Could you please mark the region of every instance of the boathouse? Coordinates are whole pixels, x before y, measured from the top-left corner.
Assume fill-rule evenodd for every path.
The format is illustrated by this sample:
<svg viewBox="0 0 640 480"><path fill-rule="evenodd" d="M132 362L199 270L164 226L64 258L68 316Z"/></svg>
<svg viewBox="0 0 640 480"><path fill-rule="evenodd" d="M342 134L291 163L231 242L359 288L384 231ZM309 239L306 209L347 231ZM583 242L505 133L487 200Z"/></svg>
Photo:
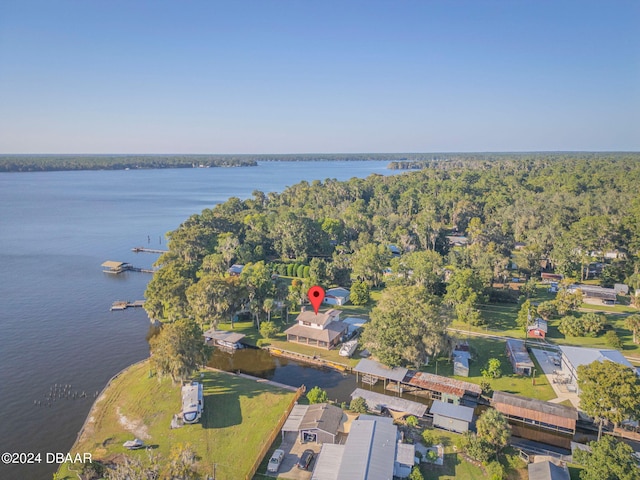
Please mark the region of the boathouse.
<svg viewBox="0 0 640 480"><path fill-rule="evenodd" d="M106 261L100 265L105 268L102 272L114 274L119 274L123 272L131 269L131 265L125 262L111 261Z"/></svg>
<svg viewBox="0 0 640 480"><path fill-rule="evenodd" d="M576 423L578 419L578 414L575 408L555 403L548 402L499 391L495 391L492 400L493 407L504 415L512 426L513 435L524 438L562 447L569 448L571 440L576 430Z"/></svg>
<svg viewBox="0 0 640 480"><path fill-rule="evenodd" d="M407 368L397 367L390 368L376 361L367 359L362 359L353 370L356 374L356 384L359 379L364 383L370 385L374 385L380 380L382 380L384 384L384 388L387 388L387 382L395 382L397 390L399 385L404 379L408 372Z"/></svg>
<svg viewBox="0 0 640 480"><path fill-rule="evenodd" d="M433 426L439 428L459 433L463 433L469 431L469 426L473 419L474 412L474 408L438 401L433 401L430 412L433 416Z"/></svg>
<svg viewBox="0 0 640 480"><path fill-rule="evenodd" d="M409 371L403 381L404 387L404 391L409 391L417 395L426 394L433 399L457 405L464 405L475 406L482 392L481 388L477 385L472 383L451 378L423 372Z"/></svg>
<svg viewBox="0 0 640 480"><path fill-rule="evenodd" d="M427 406L420 403L393 396L386 395L363 389L357 388L350 395L352 400L356 398L363 398L366 402L369 411L380 413L385 413L386 410L395 420L410 415L420 418L424 416L427 410Z"/></svg>
<svg viewBox="0 0 640 480"><path fill-rule="evenodd" d="M246 335L228 331L211 329L206 331L203 335L205 338L205 343L210 346L216 346L231 350L234 350L245 347L242 343L242 339L244 339Z"/></svg>
<svg viewBox="0 0 640 480"><path fill-rule="evenodd" d="M514 373L519 374L517 375L531 376L535 368L535 365L531 359L523 341L510 339L506 341L506 353L512 365Z"/></svg>

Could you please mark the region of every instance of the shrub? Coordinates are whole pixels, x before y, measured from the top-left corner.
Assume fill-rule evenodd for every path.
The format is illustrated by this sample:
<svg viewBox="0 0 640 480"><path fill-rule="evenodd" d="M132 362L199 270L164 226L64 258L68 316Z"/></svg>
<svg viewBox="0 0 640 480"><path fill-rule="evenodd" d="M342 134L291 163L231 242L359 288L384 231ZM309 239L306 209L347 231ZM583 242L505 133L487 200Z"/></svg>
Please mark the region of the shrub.
<svg viewBox="0 0 640 480"><path fill-rule="evenodd" d="M420 469L419 466L414 466L411 471L410 475L408 476L409 480L424 480L424 478Z"/></svg>
<svg viewBox="0 0 640 480"><path fill-rule="evenodd" d="M299 278L303 278L304 270L304 266L302 265L298 265L296 269L296 276Z"/></svg>
<svg viewBox="0 0 640 480"><path fill-rule="evenodd" d="M501 369L501 363L499 359L495 358L490 358L485 368L480 372L484 378L500 378L502 374Z"/></svg>
<svg viewBox="0 0 640 480"><path fill-rule="evenodd" d="M303 278L309 278L310 274L310 267L308 266L304 266L303 269Z"/></svg>
<svg viewBox="0 0 640 480"><path fill-rule="evenodd" d="M361 397L355 397L350 403L350 410L356 413L359 413L363 414L367 413L368 409L365 399Z"/></svg>
<svg viewBox="0 0 640 480"><path fill-rule="evenodd" d="M417 427L418 423L418 419L415 416L411 415L406 418L406 424L410 427L414 428Z"/></svg>
<svg viewBox="0 0 640 480"><path fill-rule="evenodd" d="M483 380L480 382L480 386L484 395L487 396L492 395L493 391L491 384L488 380Z"/></svg>
<svg viewBox="0 0 640 480"><path fill-rule="evenodd" d="M432 430L427 430L425 429L422 433L422 440L425 446L429 447L435 444L437 439L436 435L435 434Z"/></svg>
<svg viewBox="0 0 640 480"><path fill-rule="evenodd" d="M482 439L475 435L471 434L468 438L465 450L468 455L475 460L479 461L483 463L488 461L495 453L493 446L488 442Z"/></svg>
<svg viewBox="0 0 640 480"><path fill-rule="evenodd" d="M271 338L275 337L277 333L279 333L280 329L274 322L270 321L265 321L260 324L260 334L265 338Z"/></svg>
<svg viewBox="0 0 640 480"><path fill-rule="evenodd" d="M310 404L324 403L328 401L328 396L326 391L315 385L306 395L307 399L309 400Z"/></svg>
<svg viewBox="0 0 640 480"><path fill-rule="evenodd" d="M282 276L287 276L288 272L288 266L285 264L279 264L278 267L278 274Z"/></svg>
<svg viewBox="0 0 640 480"><path fill-rule="evenodd" d="M491 480L504 480L505 476L505 470L502 464L497 461L492 461L485 465L485 469L487 474L487 477Z"/></svg>
<svg viewBox="0 0 640 480"><path fill-rule="evenodd" d="M605 340L608 346L615 349L621 350L623 347L622 341L620 339L617 334L614 330L610 330L606 332L605 336Z"/></svg>
<svg viewBox="0 0 640 480"><path fill-rule="evenodd" d="M294 264L289 264L285 267L287 268L287 272L286 275L291 277L294 276Z"/></svg>
<svg viewBox="0 0 640 480"><path fill-rule="evenodd" d="M435 463L438 459L438 455L437 451L433 450L428 450L426 456L426 460L431 463Z"/></svg>

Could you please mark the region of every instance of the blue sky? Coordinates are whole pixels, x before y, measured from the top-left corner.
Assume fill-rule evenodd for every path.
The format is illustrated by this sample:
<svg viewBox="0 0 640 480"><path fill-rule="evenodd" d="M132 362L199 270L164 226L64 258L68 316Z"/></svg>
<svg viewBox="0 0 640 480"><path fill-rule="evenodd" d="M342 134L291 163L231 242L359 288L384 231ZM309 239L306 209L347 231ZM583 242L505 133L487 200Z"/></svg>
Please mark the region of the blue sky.
<svg viewBox="0 0 640 480"><path fill-rule="evenodd" d="M640 150L640 3L636 1L455 0L389 1L271 1L1 0L0 5L0 153L275 153L605 150Z"/></svg>

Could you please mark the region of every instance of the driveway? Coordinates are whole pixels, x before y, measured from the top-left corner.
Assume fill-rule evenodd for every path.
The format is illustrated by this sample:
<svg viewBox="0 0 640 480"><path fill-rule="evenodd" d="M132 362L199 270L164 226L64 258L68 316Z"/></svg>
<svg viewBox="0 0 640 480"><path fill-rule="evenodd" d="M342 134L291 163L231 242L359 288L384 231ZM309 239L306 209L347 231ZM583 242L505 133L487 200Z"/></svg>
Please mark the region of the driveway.
<svg viewBox="0 0 640 480"><path fill-rule="evenodd" d="M299 441L299 437L295 435L295 442L292 435L287 435L279 448L285 451L285 456L277 474L278 478L300 480L310 480L317 456L321 449L321 445L316 443L307 443L303 444ZM302 470L297 467L297 463L301 455L307 449L313 450L316 456L310 465L309 471ZM271 476L277 476L272 474L267 474Z"/></svg>
<svg viewBox="0 0 640 480"><path fill-rule="evenodd" d="M557 398L548 401L552 403L560 403L568 399L576 409L579 404L579 398L577 393L569 391L566 385L555 382L557 376L554 372L561 369L553 363L554 356L557 360L559 354L540 349L532 348L531 351L535 356L537 361L545 374L549 382L557 396Z"/></svg>

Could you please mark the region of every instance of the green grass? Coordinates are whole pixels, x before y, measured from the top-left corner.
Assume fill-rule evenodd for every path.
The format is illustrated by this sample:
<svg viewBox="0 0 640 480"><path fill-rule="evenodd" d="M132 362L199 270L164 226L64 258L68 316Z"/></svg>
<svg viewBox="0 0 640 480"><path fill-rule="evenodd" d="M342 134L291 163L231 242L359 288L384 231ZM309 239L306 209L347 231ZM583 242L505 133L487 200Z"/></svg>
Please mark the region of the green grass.
<svg viewBox="0 0 640 480"><path fill-rule="evenodd" d="M294 396L293 392L220 372L203 371L205 410L200 423L173 430L169 428L172 416L181 410L180 385L174 385L167 379L160 381L155 377L149 378L147 362L133 367L113 381L91 414L94 420L87 427L84 434L73 447L71 452L91 452L95 460L109 461L122 454L135 455L146 461L147 455L145 450L130 452L122 447L123 442L141 436L141 430L149 435L144 441L153 447L153 452L166 461L173 445L190 443L198 457L198 470L202 473L212 471L214 461L217 465L217 479L245 478L261 448ZM122 423L122 416L138 426L134 432L129 431ZM61 474L69 474L67 467L63 464L60 469Z"/></svg>
<svg viewBox="0 0 640 480"><path fill-rule="evenodd" d="M549 400L555 398L556 396L547 378L533 356L532 359L536 365L536 372L535 377L525 377L513 374L511 364L505 354L506 342L498 340L480 337L465 338L469 343L473 356L470 366L469 377L453 376L453 364L447 359L439 359L436 366L435 362L422 369L429 372L438 374L477 384L481 383L484 379L481 373L490 358L496 358L500 361L503 374L501 378L491 379L490 383L493 389L542 400ZM535 378L535 385L532 383Z"/></svg>

